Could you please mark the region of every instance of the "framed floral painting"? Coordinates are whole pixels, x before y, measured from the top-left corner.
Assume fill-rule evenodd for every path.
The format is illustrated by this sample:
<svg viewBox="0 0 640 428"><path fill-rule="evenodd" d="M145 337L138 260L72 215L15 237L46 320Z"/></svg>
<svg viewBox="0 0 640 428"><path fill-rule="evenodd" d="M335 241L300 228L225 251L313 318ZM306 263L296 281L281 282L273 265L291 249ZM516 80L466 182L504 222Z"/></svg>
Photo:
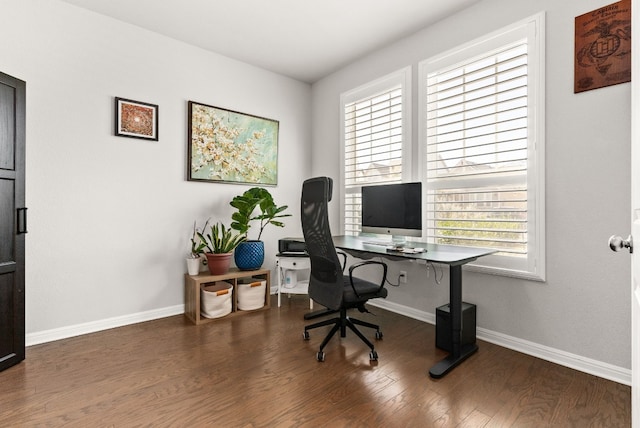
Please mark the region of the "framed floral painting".
<svg viewBox="0 0 640 428"><path fill-rule="evenodd" d="M193 181L225 182L230 183L249 183L265 185L277 185L277 164L279 121L189 101L188 106L188 180Z"/></svg>
<svg viewBox="0 0 640 428"><path fill-rule="evenodd" d="M158 105L115 97L115 135L119 136L144 139L158 141Z"/></svg>

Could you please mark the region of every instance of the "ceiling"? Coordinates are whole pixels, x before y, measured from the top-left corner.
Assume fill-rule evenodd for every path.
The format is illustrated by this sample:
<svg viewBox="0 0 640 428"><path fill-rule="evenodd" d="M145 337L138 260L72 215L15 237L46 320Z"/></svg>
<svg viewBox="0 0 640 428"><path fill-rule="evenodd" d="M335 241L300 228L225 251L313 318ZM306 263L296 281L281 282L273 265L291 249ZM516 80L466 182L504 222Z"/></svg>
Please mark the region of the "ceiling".
<svg viewBox="0 0 640 428"><path fill-rule="evenodd" d="M61 0L66 2L170 37L304 82L312 83L362 56L394 42L479 1L475 0L325 0L321 1L313 0Z"/></svg>

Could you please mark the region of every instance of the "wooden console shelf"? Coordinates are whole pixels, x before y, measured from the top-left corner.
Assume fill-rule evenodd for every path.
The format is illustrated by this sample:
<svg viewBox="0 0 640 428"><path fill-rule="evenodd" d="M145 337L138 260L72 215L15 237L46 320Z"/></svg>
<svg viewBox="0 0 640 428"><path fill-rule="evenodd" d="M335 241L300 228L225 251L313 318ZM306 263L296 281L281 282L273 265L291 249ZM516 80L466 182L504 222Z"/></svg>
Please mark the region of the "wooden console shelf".
<svg viewBox="0 0 640 428"><path fill-rule="evenodd" d="M266 310L270 308L270 279L271 271L268 269L261 269L249 271L242 271L236 268L231 268L228 273L221 275L214 275L204 272L194 276L185 274L185 316L190 320L197 325L223 319L253 311L244 311L238 309L238 296L237 289L238 279L254 277L266 280L265 293L265 305L261 308L254 311ZM232 310L230 314L219 318L206 318L201 315L201 288L206 284L215 282L218 281L226 281L234 285L234 289L232 303Z"/></svg>

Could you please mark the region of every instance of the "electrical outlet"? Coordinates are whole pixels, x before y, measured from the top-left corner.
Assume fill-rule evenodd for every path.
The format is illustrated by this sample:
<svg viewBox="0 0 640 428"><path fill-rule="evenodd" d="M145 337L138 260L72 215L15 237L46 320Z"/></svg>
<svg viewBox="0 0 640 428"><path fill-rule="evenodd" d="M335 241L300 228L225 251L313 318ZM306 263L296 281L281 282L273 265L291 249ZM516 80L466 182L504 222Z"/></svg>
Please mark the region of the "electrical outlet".
<svg viewBox="0 0 640 428"><path fill-rule="evenodd" d="M400 271L399 276L400 274L400 282L403 283L407 283L407 272L405 271Z"/></svg>

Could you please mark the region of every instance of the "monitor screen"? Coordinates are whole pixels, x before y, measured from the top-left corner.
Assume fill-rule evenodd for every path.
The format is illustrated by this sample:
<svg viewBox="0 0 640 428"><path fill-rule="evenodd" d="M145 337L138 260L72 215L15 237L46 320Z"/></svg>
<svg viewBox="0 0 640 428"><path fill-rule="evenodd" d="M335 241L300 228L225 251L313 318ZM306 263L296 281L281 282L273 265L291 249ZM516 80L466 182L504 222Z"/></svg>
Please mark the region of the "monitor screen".
<svg viewBox="0 0 640 428"><path fill-rule="evenodd" d="M421 182L366 186L362 186L362 232L404 236L422 236L422 189Z"/></svg>

